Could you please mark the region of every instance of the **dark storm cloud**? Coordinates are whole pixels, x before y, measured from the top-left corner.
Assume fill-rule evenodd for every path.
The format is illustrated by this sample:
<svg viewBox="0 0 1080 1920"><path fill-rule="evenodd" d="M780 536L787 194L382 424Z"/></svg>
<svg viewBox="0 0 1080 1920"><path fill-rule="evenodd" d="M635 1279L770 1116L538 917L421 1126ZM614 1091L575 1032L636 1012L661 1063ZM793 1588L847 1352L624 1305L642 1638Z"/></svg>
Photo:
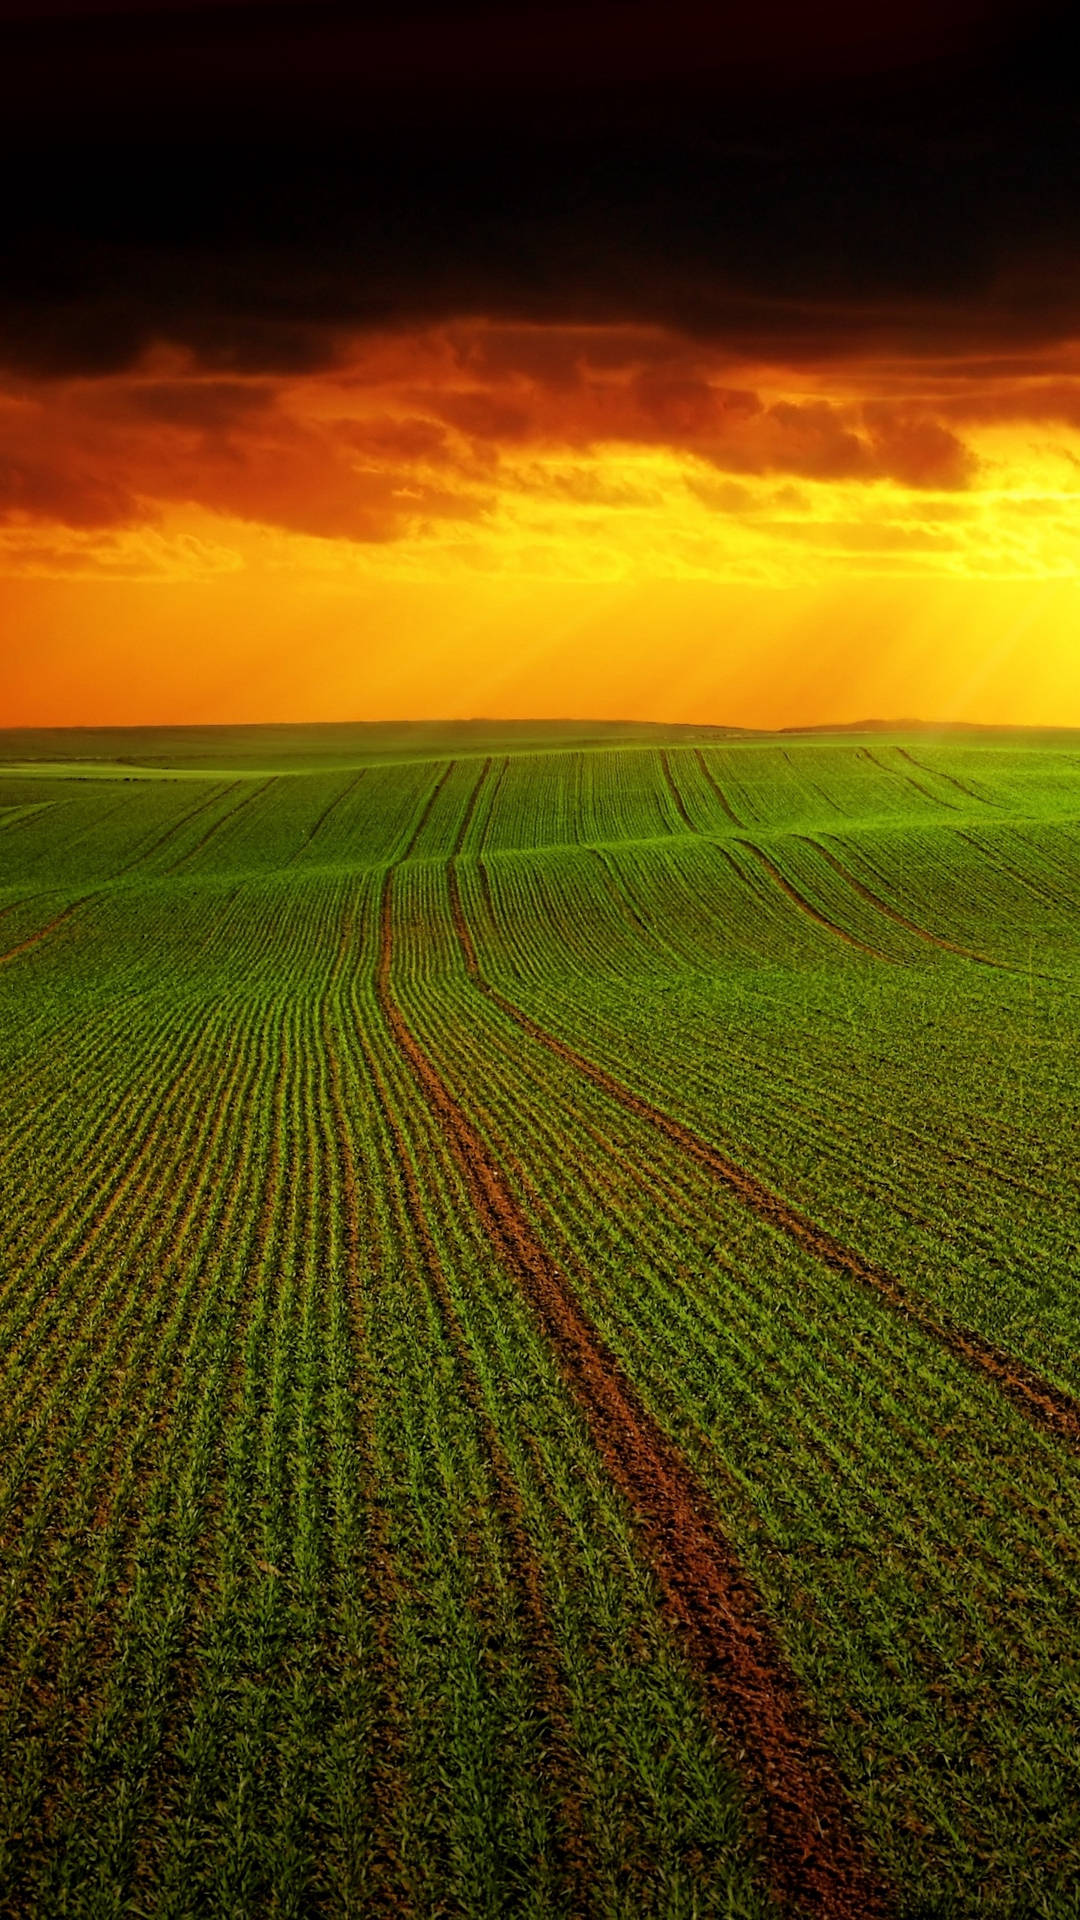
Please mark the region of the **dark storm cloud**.
<svg viewBox="0 0 1080 1920"><path fill-rule="evenodd" d="M1080 158L1066 48L1051 14L962 0L934 5L719 7L637 4L543 8L390 6L134 5L97 19L85 0L0 1L0 133L7 192L0 248L0 357L11 368L43 377L117 372L162 339L188 348L201 366L228 375L300 373L332 364L354 331L480 314L506 320L653 325L792 363L865 350L986 352L1080 332Z"/></svg>

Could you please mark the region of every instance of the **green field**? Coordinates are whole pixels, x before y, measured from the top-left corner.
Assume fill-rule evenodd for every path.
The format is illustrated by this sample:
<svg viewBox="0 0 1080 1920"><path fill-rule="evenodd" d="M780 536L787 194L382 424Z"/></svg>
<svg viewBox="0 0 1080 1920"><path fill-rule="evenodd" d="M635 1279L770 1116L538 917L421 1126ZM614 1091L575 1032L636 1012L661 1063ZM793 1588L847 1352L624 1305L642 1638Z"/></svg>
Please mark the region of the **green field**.
<svg viewBox="0 0 1080 1920"><path fill-rule="evenodd" d="M460 725L0 737L0 1748L0 1914L20 1916L733 1916L1069 1916L1080 1907L1080 736L910 732L757 736L720 730Z"/></svg>

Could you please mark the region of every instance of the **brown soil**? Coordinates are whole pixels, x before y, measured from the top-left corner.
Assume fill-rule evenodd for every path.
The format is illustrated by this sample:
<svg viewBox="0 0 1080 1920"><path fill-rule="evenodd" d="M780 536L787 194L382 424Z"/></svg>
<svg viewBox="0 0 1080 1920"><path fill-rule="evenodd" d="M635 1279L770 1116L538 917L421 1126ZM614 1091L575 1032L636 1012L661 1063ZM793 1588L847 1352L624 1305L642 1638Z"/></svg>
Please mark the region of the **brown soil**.
<svg viewBox="0 0 1080 1920"><path fill-rule="evenodd" d="M216 836L221 829L252 804L275 783L277 776L273 776L253 790L244 795L236 805L213 821L196 843L167 869L170 874L175 873L198 855Z"/></svg>
<svg viewBox="0 0 1080 1920"><path fill-rule="evenodd" d="M689 831L695 834L699 831L688 811L684 800L676 781L671 767L669 755L666 751L661 751L660 758L663 773L672 798L681 819Z"/></svg>
<svg viewBox="0 0 1080 1920"><path fill-rule="evenodd" d="M196 818L234 791L240 782L233 782L223 790L215 785L209 796L196 804L147 845L139 848L131 859L109 876L110 880L120 878L148 860Z"/></svg>
<svg viewBox="0 0 1080 1920"><path fill-rule="evenodd" d="M0 966L8 963L45 940L53 931L75 914L78 909L95 896L91 894L72 902L37 931L0 955Z"/></svg>
<svg viewBox="0 0 1080 1920"><path fill-rule="evenodd" d="M933 792L911 774L900 768L891 767L878 758L869 748L862 748L861 755L878 770L888 774L917 791L923 796L931 800L935 805L956 810L955 803L944 799Z"/></svg>
<svg viewBox="0 0 1080 1920"><path fill-rule="evenodd" d="M368 1908L373 1918L384 1913L405 1920L408 1905L399 1867L384 1837L394 1833L402 1793L403 1763L398 1667L391 1626L394 1611L396 1580L387 1515L378 1494L377 1445L371 1383L374 1377L369 1338L369 1313L360 1253L365 1241L376 1259L379 1251L378 1235L363 1232L360 1190L352 1144L348 1102L330 1012L340 993L340 981L355 938L351 909L346 908L339 944L321 1006L322 1043L327 1062L331 1109L334 1121L333 1142L341 1180L346 1291L357 1366L352 1383L354 1406L355 1467L362 1504L367 1576L371 1588L363 1596L370 1610L378 1663L378 1718L372 1767L372 1790L375 1807L375 1833L373 1841L373 1883L368 1890Z"/></svg>
<svg viewBox="0 0 1080 1920"><path fill-rule="evenodd" d="M1080 1442L1080 1402L1051 1383L1024 1362L1004 1352L980 1334L956 1325L944 1315L938 1316L901 1281L844 1246L728 1156L547 1031L490 985L479 972L474 943L463 914L456 876L452 868L448 871L453 920L468 970L478 988L527 1033L640 1118L645 1119L674 1144L709 1170L756 1214L834 1270L859 1282L884 1300L909 1323L992 1381L1030 1418L1053 1433L1072 1442Z"/></svg>
<svg viewBox="0 0 1080 1920"><path fill-rule="evenodd" d="M891 964L898 964L893 957L863 941L827 916L803 895L760 848L750 841L739 840L737 844L754 855L774 883L799 909L802 913L831 934L873 959Z"/></svg>
<svg viewBox="0 0 1080 1920"><path fill-rule="evenodd" d="M927 767L916 759L910 752L897 745L896 750L897 754L918 771L950 785L968 799L973 799L981 805L987 804L983 797L955 776L937 769Z"/></svg>
<svg viewBox="0 0 1080 1920"><path fill-rule="evenodd" d="M495 816L501 789L510 765L510 757L505 756L495 781L487 816L481 835L478 853L482 853L487 844Z"/></svg>
<svg viewBox="0 0 1080 1920"><path fill-rule="evenodd" d="M456 765L455 760L450 760L429 794L403 851L397 857L400 861L411 857L438 798Z"/></svg>
<svg viewBox="0 0 1080 1920"><path fill-rule="evenodd" d="M478 1217L503 1263L529 1299L612 1478L632 1507L645 1547L686 1652L702 1674L714 1708L736 1744L761 1819L769 1874L784 1911L866 1920L891 1909L884 1887L865 1857L844 1794L818 1739L810 1712L750 1582L737 1561L706 1493L672 1442L645 1409L616 1359L588 1321L563 1273L544 1247L482 1136L457 1104L398 1007L391 984L391 880L389 872L383 889L377 995L389 1031L446 1134ZM451 900L469 972L502 1003L479 977L451 866ZM533 1032L533 1024L513 1010L515 1018Z"/></svg>
<svg viewBox="0 0 1080 1920"><path fill-rule="evenodd" d="M491 769L492 761L489 756L484 762L469 798L456 835L451 858L456 859L464 844L480 795Z"/></svg>
<svg viewBox="0 0 1080 1920"><path fill-rule="evenodd" d="M695 754L702 774L726 816L736 828L741 828L744 824L739 818L726 796L720 784L710 769L702 751L698 749Z"/></svg>
<svg viewBox="0 0 1080 1920"><path fill-rule="evenodd" d="M1006 963L997 961L937 935L911 921L847 871L831 852L815 840L804 836L804 843L812 848L853 891L863 898L877 911L917 937L948 953L1003 970L1012 970Z"/></svg>
<svg viewBox="0 0 1080 1920"><path fill-rule="evenodd" d="M300 854L306 852L331 817L337 810L352 794L364 779L367 769L362 768L339 793L334 796L317 817L303 842L294 851L285 864L290 866L299 858Z"/></svg>
<svg viewBox="0 0 1080 1920"><path fill-rule="evenodd" d="M537 1683L537 1705L547 1728L547 1762L559 1808L556 1867L560 1888L560 1911L570 1920L588 1913L588 1862L581 1822L580 1790L574 1760L569 1708L560 1654L552 1632L541 1568L533 1548L512 1467L486 1405L470 1350L426 1215L419 1181L381 1072L369 1043L359 1036L377 1100L394 1147L394 1161L401 1175L408 1231L407 1254L420 1253L442 1329L457 1358L461 1385L481 1435L495 1493L503 1542L519 1601ZM395 1041L413 1066L419 1053L390 995L380 955L379 998ZM388 874L383 902L388 903L390 882ZM401 1035L407 1034L408 1048L402 1045Z"/></svg>

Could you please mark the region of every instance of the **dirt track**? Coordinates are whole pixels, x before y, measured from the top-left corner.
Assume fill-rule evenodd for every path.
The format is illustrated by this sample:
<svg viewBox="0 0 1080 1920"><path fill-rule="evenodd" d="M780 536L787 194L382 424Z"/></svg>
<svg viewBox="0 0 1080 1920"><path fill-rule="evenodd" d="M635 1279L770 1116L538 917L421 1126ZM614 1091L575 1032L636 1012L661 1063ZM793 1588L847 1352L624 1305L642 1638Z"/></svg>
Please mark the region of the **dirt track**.
<svg viewBox="0 0 1080 1920"><path fill-rule="evenodd" d="M688 810L673 773L668 753L661 750L660 761L665 780L675 807L684 824L691 833L697 833L698 830Z"/></svg>
<svg viewBox="0 0 1080 1920"><path fill-rule="evenodd" d="M454 1099L396 1003L392 982L392 869L383 884L376 994L389 1031L441 1126L491 1244L531 1302L611 1476L633 1509L646 1550L687 1653L701 1672L718 1717L738 1746L753 1800L760 1812L767 1866L783 1911L848 1920L871 1920L892 1910L884 1887L867 1861L851 1821L843 1791L816 1736L810 1713L752 1586L735 1557L704 1490L678 1451L644 1408L615 1358L589 1323L562 1272L543 1246L485 1141ZM453 912L470 970L480 979L451 866Z"/></svg>
<svg viewBox="0 0 1080 1920"><path fill-rule="evenodd" d="M535 1705L547 1728L549 1771L558 1812L552 1837L552 1860L567 1920L583 1920L588 1911L586 1846L580 1830L580 1806L567 1699L559 1654L552 1634L541 1570L533 1550L513 1471L488 1410L468 1342L425 1211L421 1187L373 1046L361 1032L357 1036L400 1176L405 1256L416 1279L426 1281L443 1330L457 1357L460 1384L478 1425L493 1483L503 1542L528 1634L536 1685Z"/></svg>
<svg viewBox="0 0 1080 1920"><path fill-rule="evenodd" d="M411 831L406 845L397 858L403 860L411 857L441 792L455 769L456 764L455 760L450 760L428 795L420 814Z"/></svg>
<svg viewBox="0 0 1080 1920"><path fill-rule="evenodd" d="M803 843L819 855L844 883L878 912L920 939L948 953L1006 971L1015 971L1008 964L978 953L973 950L948 940L922 927L910 920L846 870L832 852L816 840L803 835Z"/></svg>
<svg viewBox="0 0 1080 1920"><path fill-rule="evenodd" d="M406 1257L416 1280L421 1267L445 1335L456 1355L461 1386L482 1436L487 1464L492 1478L503 1543L528 1636L536 1687L534 1704L547 1730L547 1762L558 1813L552 1839L552 1860L560 1890L561 1909L569 1920L587 1915L587 1848L581 1832L580 1805L569 1705L560 1656L552 1632L542 1572L534 1552L513 1471L485 1402L471 1351L428 1223L419 1181L373 1049L362 1041L367 1066L400 1173L404 1218L407 1222Z"/></svg>
<svg viewBox="0 0 1080 1920"><path fill-rule="evenodd" d="M701 772L726 816L735 827L741 829L744 825L732 806L718 780L710 769L702 751L698 749L695 754Z"/></svg>
<svg viewBox="0 0 1080 1920"><path fill-rule="evenodd" d="M18 956L40 944L57 928L67 920L94 895L86 895L71 903L42 927L0 955L0 966L15 960Z"/></svg>
<svg viewBox="0 0 1080 1920"><path fill-rule="evenodd" d="M896 1278L844 1246L762 1182L680 1122L656 1107L541 1026L485 980L479 969L474 943L463 913L455 871L451 865L448 875L452 915L467 969L478 988L527 1033L632 1112L646 1120L693 1159L713 1173L755 1213L833 1269L869 1288L914 1326L995 1383L1028 1417L1069 1442L1080 1443L1080 1404L1021 1360L1004 1352L981 1335L934 1314L928 1305Z"/></svg>
<svg viewBox="0 0 1080 1920"><path fill-rule="evenodd" d="M894 957L864 941L834 921L807 899L756 844L747 840L739 839L736 844L753 854L772 881L806 917L842 941L871 958L891 964L897 964Z"/></svg>
<svg viewBox="0 0 1080 1920"><path fill-rule="evenodd" d="M468 800L457 831L451 857L455 859L462 849L481 793L489 775L492 763L490 756L483 763Z"/></svg>
<svg viewBox="0 0 1080 1920"><path fill-rule="evenodd" d="M231 822L243 811L252 805L275 784L276 775L243 795L239 802L212 822L195 844L182 854L167 870L172 875L197 857L225 826ZM226 792L231 792L243 782L237 781Z"/></svg>

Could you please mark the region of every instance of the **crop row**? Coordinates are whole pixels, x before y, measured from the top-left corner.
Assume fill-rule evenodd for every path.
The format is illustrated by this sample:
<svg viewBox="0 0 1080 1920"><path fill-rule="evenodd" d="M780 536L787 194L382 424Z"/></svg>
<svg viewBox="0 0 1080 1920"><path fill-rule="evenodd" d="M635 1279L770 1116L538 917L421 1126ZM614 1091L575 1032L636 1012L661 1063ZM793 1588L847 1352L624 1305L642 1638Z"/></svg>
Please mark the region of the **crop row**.
<svg viewBox="0 0 1080 1920"><path fill-rule="evenodd" d="M692 1913L696 1901L761 1914L735 1779L697 1705L697 1685L669 1640L647 1569L635 1560L628 1517L607 1483L536 1331L464 1204L458 1175L371 1012L370 903L358 885L262 897L263 970L215 1001L191 992L87 1012L87 1136L62 1134L58 1178L24 1177L14 1235L30 1237L9 1324L22 1393L9 1497L4 1838L8 1905L110 1912L135 1899L160 1911L382 1911ZM236 904L205 894L207 953Z"/></svg>
<svg viewBox="0 0 1080 1920"><path fill-rule="evenodd" d="M1069 836L1074 815L1068 756L1030 755L1026 787L1008 755L983 754L975 774L954 756L888 743L822 746L800 741L786 748L758 745L495 756L469 852L653 841L690 834L723 839L738 833L844 835L864 823L885 836L920 832L932 851L941 832L987 846L1025 820ZM253 776L246 774L184 780L6 780L7 804L0 813L0 908L16 888L80 889L132 874L217 874L325 867L342 861L361 868L401 856L403 832L422 795L451 762L379 763L331 774ZM416 856L443 857L450 852L459 798L470 792L482 759L455 762L450 786Z"/></svg>
<svg viewBox="0 0 1080 1920"><path fill-rule="evenodd" d="M977 965L931 948L925 961L905 966L873 962L818 928L777 890L736 901L733 869L726 861L708 892L705 848L692 862L682 852L658 878L658 858L612 862L626 912L620 923L600 865L580 855L557 862L487 862L475 876L461 869L475 900L476 937L493 980L567 1040L585 1036L602 1064L631 1060L634 1084L740 1157L835 1233L959 1311L970 1323L1075 1386L1075 1169L1068 1152L1078 1008L1068 985ZM761 944L782 912L792 921L790 956L771 966ZM654 1045L658 1003L663 1007L665 1048ZM745 963L733 956L745 928ZM759 958L752 963L755 921Z"/></svg>
<svg viewBox="0 0 1080 1920"><path fill-rule="evenodd" d="M652 1131L508 1026L435 942L443 962L426 980L421 952L404 953L396 979L411 1020L461 1105L476 1118L555 1256L572 1275L613 1355L698 1464L773 1608L815 1699L830 1703L830 1731L863 1793L877 1846L903 1880L926 1875L950 1847L954 1892L976 1875L1001 1875L997 1898L1024 1903L1024 1833L1032 1796L1046 1806L1078 1706L1066 1673L1077 1570L1073 1546L1080 1478L1070 1458L907 1325L765 1231ZM449 910L433 896L434 875L414 875L408 892L427 889L423 911L405 894L400 915L404 939ZM1063 1856L1077 1842L1059 1828Z"/></svg>
<svg viewBox="0 0 1080 1920"><path fill-rule="evenodd" d="M917 741L491 757L82 791L0 830L28 867L4 879L0 926L36 931L74 901L78 908L2 970L0 1377L5 1387L0 1616L0 1911L760 1915L803 1873L823 1913L874 1912L882 1874L904 1901L972 1913L1066 1912L1076 1829L1080 1460L1062 1423L1010 1392L1008 1368L1041 1370L1067 1409L1076 1375L1073 908L1080 863L1053 765L1029 791L1007 753L978 762Z"/></svg>

